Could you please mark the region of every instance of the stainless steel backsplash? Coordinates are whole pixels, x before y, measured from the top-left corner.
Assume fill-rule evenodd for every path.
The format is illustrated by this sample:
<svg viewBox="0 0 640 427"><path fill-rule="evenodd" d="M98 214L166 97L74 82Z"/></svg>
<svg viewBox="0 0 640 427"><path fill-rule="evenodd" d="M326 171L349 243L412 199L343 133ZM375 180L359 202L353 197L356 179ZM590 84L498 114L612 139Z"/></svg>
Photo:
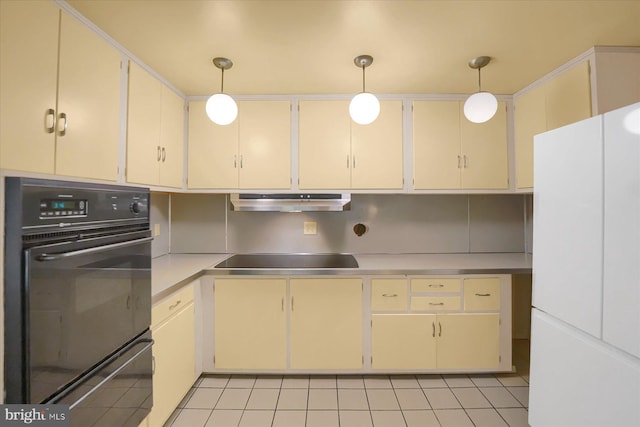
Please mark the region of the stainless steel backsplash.
<svg viewBox="0 0 640 427"><path fill-rule="evenodd" d="M333 252L356 253L454 253L477 252L524 252L530 245L530 195L376 195L352 194L352 210L343 212L311 212L301 213L259 212L237 212L228 210L227 196L218 194L172 194L170 198L170 253L324 253ZM317 223L317 235L303 235L303 225L310 220ZM359 238L352 229L358 222L367 226L367 232Z"/></svg>

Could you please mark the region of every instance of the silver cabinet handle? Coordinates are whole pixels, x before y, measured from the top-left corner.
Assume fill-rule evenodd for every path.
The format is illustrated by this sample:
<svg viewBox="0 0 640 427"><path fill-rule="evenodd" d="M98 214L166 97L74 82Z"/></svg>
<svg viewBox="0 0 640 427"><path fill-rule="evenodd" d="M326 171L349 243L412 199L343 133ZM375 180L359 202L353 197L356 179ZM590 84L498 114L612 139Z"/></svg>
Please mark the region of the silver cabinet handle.
<svg viewBox="0 0 640 427"><path fill-rule="evenodd" d="M169 307L169 310L173 310L174 309L180 304L181 304L181 300L178 300L177 302Z"/></svg>
<svg viewBox="0 0 640 427"><path fill-rule="evenodd" d="M157 149L157 161L160 162L161 158L161 148L158 144Z"/></svg>
<svg viewBox="0 0 640 427"><path fill-rule="evenodd" d="M233 162L234 168L237 168L237 155L234 155L233 158Z"/></svg>
<svg viewBox="0 0 640 427"><path fill-rule="evenodd" d="M165 147L162 147L162 162L165 162L166 156L166 152Z"/></svg>
<svg viewBox="0 0 640 427"><path fill-rule="evenodd" d="M387 293L381 295L384 297L396 297L399 295L397 294L385 294Z"/></svg>
<svg viewBox="0 0 640 427"><path fill-rule="evenodd" d="M464 162L463 161L464 168L467 168L468 164L467 160L467 156L465 155L463 156Z"/></svg>
<svg viewBox="0 0 640 427"><path fill-rule="evenodd" d="M441 288L445 286L442 284L429 284L428 287L433 288Z"/></svg>
<svg viewBox="0 0 640 427"><path fill-rule="evenodd" d="M457 168L461 168L461 157L459 154L457 157L458 162L457 164Z"/></svg>
<svg viewBox="0 0 640 427"><path fill-rule="evenodd" d="M430 302L429 305L434 306L443 306L444 304L443 302L435 303Z"/></svg>
<svg viewBox="0 0 640 427"><path fill-rule="evenodd" d="M55 131L55 110L53 109L47 109L45 115L45 129L46 133L54 133Z"/></svg>
<svg viewBox="0 0 640 427"><path fill-rule="evenodd" d="M284 299L286 298L282 297L281 302L281 309L283 313L284 311Z"/></svg>
<svg viewBox="0 0 640 427"><path fill-rule="evenodd" d="M60 113L59 116L59 120L63 120L65 122L64 123L61 130L59 126L58 127L59 131L58 132L59 136L65 136L68 125L67 121L67 117L66 113Z"/></svg>
<svg viewBox="0 0 640 427"><path fill-rule="evenodd" d="M346 160L346 167L348 170L350 163L349 156L347 153Z"/></svg>
<svg viewBox="0 0 640 427"><path fill-rule="evenodd" d="M354 155L352 155L353 167L355 170L356 166L356 156Z"/></svg>
<svg viewBox="0 0 640 427"><path fill-rule="evenodd" d="M435 322L432 322L432 337L435 337Z"/></svg>
<svg viewBox="0 0 640 427"><path fill-rule="evenodd" d="M442 323L438 322L439 329L438 336L441 337L442 333L442 329L441 324Z"/></svg>
<svg viewBox="0 0 640 427"><path fill-rule="evenodd" d="M483 294L479 293L475 293L476 296L483 297L488 297L492 295L489 293L485 293Z"/></svg>
<svg viewBox="0 0 640 427"><path fill-rule="evenodd" d="M240 155L240 168L243 168L243 155Z"/></svg>
<svg viewBox="0 0 640 427"><path fill-rule="evenodd" d="M292 295L291 300L291 310L293 313L294 309L294 298Z"/></svg>

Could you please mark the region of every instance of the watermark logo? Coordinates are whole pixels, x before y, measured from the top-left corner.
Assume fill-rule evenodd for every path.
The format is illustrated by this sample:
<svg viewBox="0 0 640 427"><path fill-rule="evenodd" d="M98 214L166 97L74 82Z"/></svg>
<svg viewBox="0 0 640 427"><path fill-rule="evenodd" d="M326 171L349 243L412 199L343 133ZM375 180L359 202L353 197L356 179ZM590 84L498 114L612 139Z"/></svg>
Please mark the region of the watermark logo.
<svg viewBox="0 0 640 427"><path fill-rule="evenodd" d="M5 405L0 405L0 427L34 426L39 427L69 427L69 405L39 405L17 404L7 404Z"/></svg>

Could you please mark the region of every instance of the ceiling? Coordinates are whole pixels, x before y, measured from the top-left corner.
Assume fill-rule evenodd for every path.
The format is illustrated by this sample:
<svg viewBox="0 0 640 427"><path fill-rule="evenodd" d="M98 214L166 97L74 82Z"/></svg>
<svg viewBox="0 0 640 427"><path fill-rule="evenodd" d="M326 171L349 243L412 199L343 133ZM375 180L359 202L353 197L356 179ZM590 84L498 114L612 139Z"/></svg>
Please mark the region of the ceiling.
<svg viewBox="0 0 640 427"><path fill-rule="evenodd" d="M492 57L492 62L482 70L482 88L498 94L511 94L596 45L640 46L640 0L621 1L533 0L412 0L66 0L69 4L107 33L186 95L207 95L220 91L220 71L212 65L212 57L228 57L235 65L225 73L225 92L231 94L344 94L360 92L363 74L352 62L357 55L368 54L374 57L373 63L366 71L367 91L381 94L470 93L477 91L477 72L466 65L473 57L484 55Z"/></svg>

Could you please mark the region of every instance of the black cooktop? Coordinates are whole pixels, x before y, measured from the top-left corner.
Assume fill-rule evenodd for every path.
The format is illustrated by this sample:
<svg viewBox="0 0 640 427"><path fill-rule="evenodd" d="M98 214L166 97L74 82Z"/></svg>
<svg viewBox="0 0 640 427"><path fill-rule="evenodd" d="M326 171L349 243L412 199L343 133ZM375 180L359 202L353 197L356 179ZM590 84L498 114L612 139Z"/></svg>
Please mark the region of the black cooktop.
<svg viewBox="0 0 640 427"><path fill-rule="evenodd" d="M307 268L311 269L320 268L358 268L358 264L353 255L347 254L241 254L234 255L216 265L215 268L245 268L268 269L294 269Z"/></svg>

